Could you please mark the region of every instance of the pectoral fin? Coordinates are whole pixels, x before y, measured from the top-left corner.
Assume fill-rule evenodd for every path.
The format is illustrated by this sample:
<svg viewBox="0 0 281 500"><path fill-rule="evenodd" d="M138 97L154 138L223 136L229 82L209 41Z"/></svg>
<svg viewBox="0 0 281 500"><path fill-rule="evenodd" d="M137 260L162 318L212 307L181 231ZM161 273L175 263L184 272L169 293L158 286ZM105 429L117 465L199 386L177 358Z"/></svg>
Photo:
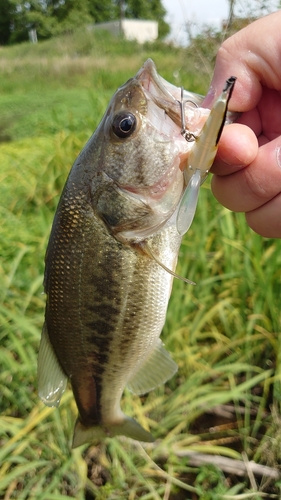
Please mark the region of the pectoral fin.
<svg viewBox="0 0 281 500"><path fill-rule="evenodd" d="M189 284L195 285L197 284L190 280L179 275L171 269L170 269L162 263L159 259L155 254L147 243L148 242L141 242L137 244L145 253L161 267L175 278L185 282Z"/></svg>
<svg viewBox="0 0 281 500"><path fill-rule="evenodd" d="M158 386L165 383L168 380L175 374L178 368L176 363L173 360L168 352L164 347L160 339L159 339L155 347L146 361L142 364L140 368L133 376L127 385L128 389L135 394L145 394Z"/></svg>
<svg viewBox="0 0 281 500"><path fill-rule="evenodd" d="M67 378L60 365L50 341L46 325L44 324L40 343L38 359L38 390L39 396L44 403L46 405L51 407L59 405L61 397L65 390L67 382Z"/></svg>

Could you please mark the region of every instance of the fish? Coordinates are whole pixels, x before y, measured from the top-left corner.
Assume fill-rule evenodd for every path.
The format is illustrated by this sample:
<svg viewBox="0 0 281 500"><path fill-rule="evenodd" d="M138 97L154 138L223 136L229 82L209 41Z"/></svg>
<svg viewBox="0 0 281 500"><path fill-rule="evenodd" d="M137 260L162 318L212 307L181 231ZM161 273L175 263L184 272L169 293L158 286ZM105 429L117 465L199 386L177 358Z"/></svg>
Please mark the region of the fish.
<svg viewBox="0 0 281 500"><path fill-rule="evenodd" d="M134 419L124 414L119 405L125 388L139 395L145 394L170 379L177 371L177 365L160 339L172 287L182 235L177 226L178 217L183 221L184 213L178 214L187 185L188 157L197 143L187 139L185 123L195 138L199 135L211 111L200 107L203 97L175 87L159 76L153 61L149 58L138 72L116 91L98 127L77 158L68 176L55 214L45 258L44 288L46 295L45 318L38 355L38 390L40 399L48 406L58 406L69 379L78 410L78 416L74 429L72 448L100 439L122 435L142 442L152 442L155 438ZM221 127L225 119L221 115Z"/></svg>

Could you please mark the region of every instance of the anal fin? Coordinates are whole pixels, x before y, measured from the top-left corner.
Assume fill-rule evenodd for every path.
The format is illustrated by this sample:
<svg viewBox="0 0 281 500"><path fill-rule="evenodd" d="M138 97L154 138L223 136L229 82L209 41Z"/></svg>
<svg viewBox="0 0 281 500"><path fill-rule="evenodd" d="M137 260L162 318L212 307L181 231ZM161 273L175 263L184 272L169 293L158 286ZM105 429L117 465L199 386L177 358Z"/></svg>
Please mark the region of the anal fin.
<svg viewBox="0 0 281 500"><path fill-rule="evenodd" d="M50 341L46 325L44 322L39 350L38 361L38 391L40 399L48 406L58 406L61 398L66 388L67 378L60 365Z"/></svg>
<svg viewBox="0 0 281 500"><path fill-rule="evenodd" d="M169 353L164 347L162 342L159 338L156 345L148 357L131 379L127 385L128 389L135 394L141 395L146 393L169 380L176 372L178 368L176 363L174 362Z"/></svg>

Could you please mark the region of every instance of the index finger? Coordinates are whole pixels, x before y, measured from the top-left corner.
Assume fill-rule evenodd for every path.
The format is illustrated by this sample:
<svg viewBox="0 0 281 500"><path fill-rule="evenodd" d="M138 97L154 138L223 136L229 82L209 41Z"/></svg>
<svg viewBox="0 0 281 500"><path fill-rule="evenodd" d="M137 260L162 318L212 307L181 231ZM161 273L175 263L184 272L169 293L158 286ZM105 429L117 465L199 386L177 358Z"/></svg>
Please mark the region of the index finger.
<svg viewBox="0 0 281 500"><path fill-rule="evenodd" d="M213 76L209 92L204 101L205 107L210 107L214 99L219 95L224 84L225 79L232 75L237 77L236 84L229 105L229 109L233 111L245 112L255 107L260 99L262 92L262 85L266 86L273 89L281 90L281 65L277 63L280 59L281 47L280 27L281 19L281 12L279 11L262 18L254 22L232 36L223 43L218 52Z"/></svg>

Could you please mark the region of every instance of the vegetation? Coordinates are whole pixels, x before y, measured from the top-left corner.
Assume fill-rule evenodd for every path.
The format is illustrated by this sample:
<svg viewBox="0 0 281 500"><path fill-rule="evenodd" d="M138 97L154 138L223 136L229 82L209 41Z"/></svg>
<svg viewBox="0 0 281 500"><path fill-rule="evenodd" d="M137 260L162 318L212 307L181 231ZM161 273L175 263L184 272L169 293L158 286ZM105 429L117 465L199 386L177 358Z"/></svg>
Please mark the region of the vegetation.
<svg viewBox="0 0 281 500"><path fill-rule="evenodd" d="M133 42L113 42L106 33L97 35L78 32L33 46L26 44L1 49L0 68L0 126L2 141L0 148L0 246L0 343L0 498L4 500L124 499L165 500L198 499L203 500L280 498L281 428L281 362L279 295L280 289L281 241L261 238L247 227L243 214L233 214L219 205L212 196L208 182L202 186L196 218L182 245L177 272L198 283L196 288L175 280L163 336L166 346L179 366L178 374L164 386L141 398L125 393L122 404L124 411L153 432L157 439L156 444L144 446L124 438L110 439L74 450L70 449L76 409L71 390L67 390L59 409L46 408L38 399L36 384L37 353L44 312L43 278L45 250L57 202L71 164L100 120L110 97L117 87L136 72L147 57L154 58L161 76L177 84L201 93L206 91L211 76L198 42L196 52L157 44L139 46Z"/></svg>
<svg viewBox="0 0 281 500"><path fill-rule="evenodd" d="M158 21L159 37L162 38L169 33L169 26L164 19L166 12L160 0L104 0L101 2L97 0L31 0L27 2L24 0L1 0L0 5L0 44L6 45L23 41L28 40L29 30L36 30L39 40L46 39L59 34L72 32L80 26L115 20L124 17L138 19L145 19Z"/></svg>

